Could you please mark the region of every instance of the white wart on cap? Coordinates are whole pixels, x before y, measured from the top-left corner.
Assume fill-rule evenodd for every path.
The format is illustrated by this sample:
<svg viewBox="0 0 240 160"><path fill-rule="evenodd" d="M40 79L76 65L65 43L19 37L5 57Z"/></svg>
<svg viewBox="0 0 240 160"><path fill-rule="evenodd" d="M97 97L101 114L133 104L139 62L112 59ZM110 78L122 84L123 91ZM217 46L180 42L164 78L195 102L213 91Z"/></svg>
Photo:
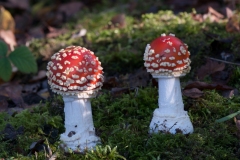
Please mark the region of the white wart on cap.
<svg viewBox="0 0 240 160"><path fill-rule="evenodd" d="M98 59L93 52L83 47L77 46L69 46L68 48L62 49L58 52L53 55L47 66L47 72L48 82L53 92L63 95L76 95L80 98L86 98L95 96L97 91L102 87L104 79L103 75L103 68L101 67L101 63Z"/></svg>
<svg viewBox="0 0 240 160"><path fill-rule="evenodd" d="M175 77L182 76L189 72L191 68L190 65L191 62L189 58L190 54L188 50L188 46L179 39L174 36L176 35L172 34L166 35L167 34L162 34L161 36L154 40L149 44L146 47L143 60L145 61L144 65L147 69L147 71L151 73L154 76L173 76Z"/></svg>

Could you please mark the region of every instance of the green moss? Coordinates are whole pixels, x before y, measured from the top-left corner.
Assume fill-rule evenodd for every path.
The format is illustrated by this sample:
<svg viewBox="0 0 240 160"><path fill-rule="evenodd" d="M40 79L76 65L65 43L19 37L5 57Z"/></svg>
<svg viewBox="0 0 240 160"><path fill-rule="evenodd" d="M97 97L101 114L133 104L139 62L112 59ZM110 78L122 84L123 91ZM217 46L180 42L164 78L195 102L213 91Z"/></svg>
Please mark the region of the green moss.
<svg viewBox="0 0 240 160"><path fill-rule="evenodd" d="M52 126L54 128L60 132L61 132L61 128L63 128L63 122L61 116L57 115L51 115L48 110L46 106L40 106L35 108L34 107L32 111L27 110L23 110L22 112L17 114L13 116L10 116L5 113L0 113L0 115L2 122L0 126L2 132L6 125L6 124L10 124L12 126L17 130L18 128L23 127L23 133L25 134L18 134L17 139L3 139L4 135L0 139L1 146L0 149L0 157L4 157L15 156L19 153L24 155L28 154L29 148L32 143L37 141L43 138L43 139L47 138L51 139L52 137L43 131L45 126L48 125ZM4 133L7 134L11 134L13 133ZM9 132L13 131L9 130ZM59 137L54 137L57 138ZM56 138L55 141L57 140Z"/></svg>
<svg viewBox="0 0 240 160"><path fill-rule="evenodd" d="M105 95L100 97L100 101L93 101L93 108L96 104L99 109L95 110L95 124L97 129L98 127L101 139L104 144L118 145L118 151L128 159L150 159L159 157L163 159L238 159L234 152L238 146L238 140L234 135L236 128L233 123L227 124L214 122L217 118L223 116L227 113L237 109L236 103L233 103L228 100L223 98L217 93L213 91L205 91L205 97L189 109L189 113L194 125L195 130L193 134L187 135L178 134L174 135L161 133L150 136L148 133L149 125L152 115L154 109L157 108L157 89L147 88L138 92L137 96L133 93L129 95L125 95L121 98L112 100Z"/></svg>
<svg viewBox="0 0 240 160"><path fill-rule="evenodd" d="M235 124L231 120L224 123L215 123L215 120L238 110L239 97L228 99L222 98L216 91L205 91L203 98L194 101L194 105L187 99L183 102L189 107L188 111L194 127L194 133L189 135L184 135L179 133L175 135L161 133L150 135L148 134L149 126L153 111L158 107L157 102L158 97L157 88L148 87L128 94L124 94L120 97L114 98L109 94L104 94L92 100L93 117L97 135L101 138L102 146L99 146L99 153L92 151L85 155L77 155L73 153L65 156L64 153L58 149L59 142L57 136L50 146L54 153L58 153L58 158L63 159L92 159L89 157L110 156L110 151L103 155L104 150L114 149L117 145L117 151L112 156L117 159L117 155L121 155L127 159L155 159L159 158L164 159L239 159L239 146L238 139L235 135L237 131ZM21 148L25 156L32 142L45 138L50 139L50 137L42 132L43 126L47 123L59 129L64 125L59 115L49 115L59 113L58 111L50 112L52 105L46 105L31 112L25 111L19 114L14 117L4 116L4 123L9 123L17 127L26 125L24 135L19 136L14 147L9 141L2 141L0 149L2 150L1 157L12 156L17 157L17 153L9 152L15 150L16 145ZM39 159L44 159L44 152L38 152ZM61 100L58 105L62 105ZM22 157L21 159L26 159Z"/></svg>

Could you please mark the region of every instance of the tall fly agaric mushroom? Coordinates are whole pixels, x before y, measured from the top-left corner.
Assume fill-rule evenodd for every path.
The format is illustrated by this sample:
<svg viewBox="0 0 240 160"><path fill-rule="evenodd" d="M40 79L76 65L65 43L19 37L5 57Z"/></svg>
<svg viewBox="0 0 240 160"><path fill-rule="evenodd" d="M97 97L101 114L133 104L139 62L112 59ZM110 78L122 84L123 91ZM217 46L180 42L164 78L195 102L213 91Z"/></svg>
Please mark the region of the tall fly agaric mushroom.
<svg viewBox="0 0 240 160"><path fill-rule="evenodd" d="M190 61L189 57L190 53L188 50L188 46L181 41L172 34L167 35L163 33L161 36L151 42L151 44L147 44L144 55L144 65L147 69L147 72L150 72L154 78L158 79L158 89L159 97L158 102L159 108L155 109L152 120L150 124L150 133L155 133L159 131L165 132L169 132L173 134L181 130L182 134L193 133L193 127L186 110L184 112L184 104L183 104L179 77L186 75L190 70Z"/></svg>
<svg viewBox="0 0 240 160"><path fill-rule="evenodd" d="M97 92L101 87L104 79L101 64L97 57L95 56L93 52L85 48L78 46L70 46L64 49L63 49L56 53L51 57L51 61L48 63L47 67L48 73L47 71L48 82L53 92L62 95L65 104L64 108L65 116L65 133L61 134L60 139L64 142L63 146L66 152L70 149L76 152L82 152L86 149L94 148L100 140L95 134L95 129L93 123L92 113L90 101L90 98L95 97Z"/></svg>

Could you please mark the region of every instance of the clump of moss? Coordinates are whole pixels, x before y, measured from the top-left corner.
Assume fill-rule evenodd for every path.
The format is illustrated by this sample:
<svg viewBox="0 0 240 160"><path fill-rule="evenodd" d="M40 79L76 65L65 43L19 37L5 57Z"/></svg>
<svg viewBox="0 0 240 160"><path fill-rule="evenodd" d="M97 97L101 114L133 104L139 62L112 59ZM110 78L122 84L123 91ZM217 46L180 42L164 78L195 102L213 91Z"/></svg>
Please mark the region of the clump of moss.
<svg viewBox="0 0 240 160"><path fill-rule="evenodd" d="M174 135L166 133L159 133L150 135L148 132L150 122L154 109L158 107L157 101L158 97L157 88L151 87L136 90L127 94L123 94L119 97L114 97L110 94L105 93L96 98L92 99L92 104L94 123L96 129L96 133L101 139L102 145L98 147L99 151L89 151L89 154L81 155L77 155L73 153L66 155L58 149L59 141L58 137L62 131L63 122L58 111L50 112L52 105L47 104L41 108L37 108L32 111L25 111L13 117L8 117L7 115L1 114L5 120L4 123L9 123L15 127L26 126L24 134L19 136L14 145L22 148L19 158L22 159L29 149L31 143L43 138L51 139L50 136L44 133L43 129L46 124L53 126L59 130L57 137L51 137L55 140L49 145L53 152L57 154L59 159L91 159L91 157L112 157L112 159L119 157L124 157L127 159L215 159L239 159L240 155L238 150L239 146L238 139L236 135L237 129L233 121L228 121L224 123L216 123L215 120L238 110L239 96L232 99L222 98L216 91L204 91L204 97L193 101L184 98L185 106L188 106L188 111L194 127L194 134L185 135L178 133ZM11 142L1 141L2 158L10 155L17 157L17 153L12 152L14 148ZM45 155L43 151L38 153L38 157L44 159ZM117 146L117 152L109 152ZM61 100L59 104L61 107Z"/></svg>
<svg viewBox="0 0 240 160"><path fill-rule="evenodd" d="M157 108L157 90L153 88L145 88L147 89L140 90L137 95L134 92L129 95L123 95L123 97L116 99L111 99L111 97L105 95L93 101L94 113L96 127L102 140L103 144L117 145L120 153L128 159L151 159L159 157L165 159L238 159L237 149L239 146L238 140L235 134L237 130L233 123L215 123L215 120L223 116L230 112L238 110L238 107L233 103L227 99L223 98L215 91L206 91L204 98L197 100L195 105L189 108L189 113L195 129L194 133L189 135L184 135L180 133L175 135L161 133L150 135L148 133L149 125L154 109Z"/></svg>
<svg viewBox="0 0 240 160"><path fill-rule="evenodd" d="M18 154L27 155L29 151L31 143L41 140L39 139L46 139L44 138L55 139L51 142L55 142L58 138L58 134L62 132L63 124L62 117L59 115L51 115L48 110L46 106L41 105L41 106L34 108L30 111L31 110L25 110L15 115L11 116L5 113L0 113L1 120L0 127L0 131L2 132L2 136L0 138L1 147L0 148L0 157L5 157L7 158L11 156L17 156ZM21 128L21 132L17 132L18 129ZM56 132L54 135L49 132ZM8 126L8 130L3 129ZM46 130L46 127L50 127L50 128Z"/></svg>

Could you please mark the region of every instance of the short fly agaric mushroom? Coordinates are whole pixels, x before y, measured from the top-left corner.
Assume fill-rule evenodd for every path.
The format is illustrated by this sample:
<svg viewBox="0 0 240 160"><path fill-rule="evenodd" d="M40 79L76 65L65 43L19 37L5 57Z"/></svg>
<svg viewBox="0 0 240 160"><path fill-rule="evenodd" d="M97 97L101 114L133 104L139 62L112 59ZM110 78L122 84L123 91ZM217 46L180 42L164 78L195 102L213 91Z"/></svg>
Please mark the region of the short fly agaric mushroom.
<svg viewBox="0 0 240 160"><path fill-rule="evenodd" d="M86 149L94 148L100 140L95 134L95 129L93 123L92 113L90 101L90 98L94 97L99 89L101 89L102 84L104 79L101 64L97 57L95 56L93 52L85 48L78 46L70 46L64 49L63 49L56 53L51 57L51 61L48 63L47 67L48 73L47 71L48 82L53 92L54 92L63 96L64 103L65 121L65 133L61 134L60 139L65 143L61 146L67 151L70 149L75 152L82 152Z"/></svg>
<svg viewBox="0 0 240 160"><path fill-rule="evenodd" d="M188 50L188 46L181 41L172 34L167 35L163 33L161 36L154 40L149 44L147 44L144 55L144 65L147 69L147 72L150 72L154 78L158 79L158 91L159 95L158 102L159 108L155 109L152 120L150 124L150 133L155 133L159 131L165 132L169 132L173 134L181 130L182 134L193 133L193 127L186 110L184 112L184 104L183 104L179 77L183 76L190 71L190 61L189 57L190 53Z"/></svg>

